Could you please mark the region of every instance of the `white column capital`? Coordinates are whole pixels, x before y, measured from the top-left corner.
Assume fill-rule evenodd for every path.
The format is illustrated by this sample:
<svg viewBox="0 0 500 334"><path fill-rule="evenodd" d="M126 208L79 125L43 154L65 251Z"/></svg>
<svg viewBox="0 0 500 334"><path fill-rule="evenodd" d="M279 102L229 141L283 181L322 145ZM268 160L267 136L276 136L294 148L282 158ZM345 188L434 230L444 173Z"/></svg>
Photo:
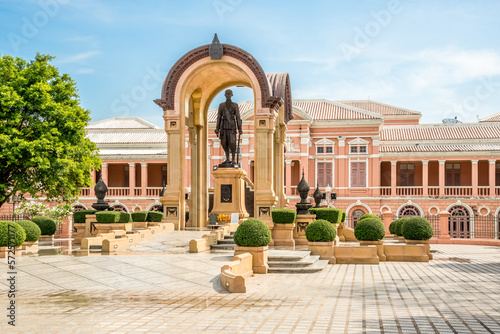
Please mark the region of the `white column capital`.
<svg viewBox="0 0 500 334"><path fill-rule="evenodd" d="M424 165L428 165L429 161L427 160L422 160L422 164Z"/></svg>
<svg viewBox="0 0 500 334"><path fill-rule="evenodd" d="M439 160L439 164L442 165L444 165L446 162L446 160Z"/></svg>
<svg viewBox="0 0 500 334"><path fill-rule="evenodd" d="M479 160L471 160L471 162L473 165L477 165Z"/></svg>
<svg viewBox="0 0 500 334"><path fill-rule="evenodd" d="M288 160L284 162L288 165L291 165L292 163L292 161L290 160Z"/></svg>
<svg viewBox="0 0 500 334"><path fill-rule="evenodd" d="M496 159L489 159L488 162L489 160L489 164L496 164Z"/></svg>
<svg viewBox="0 0 500 334"><path fill-rule="evenodd" d="M148 163L141 163L141 167L148 167Z"/></svg>
<svg viewBox="0 0 500 334"><path fill-rule="evenodd" d="M390 161L392 166L393 166L397 165L397 161Z"/></svg>
<svg viewBox="0 0 500 334"><path fill-rule="evenodd" d="M102 163L101 167L103 168L107 168L108 167L108 163Z"/></svg>
<svg viewBox="0 0 500 334"><path fill-rule="evenodd" d="M128 163L129 167L134 167L135 169L135 163Z"/></svg>

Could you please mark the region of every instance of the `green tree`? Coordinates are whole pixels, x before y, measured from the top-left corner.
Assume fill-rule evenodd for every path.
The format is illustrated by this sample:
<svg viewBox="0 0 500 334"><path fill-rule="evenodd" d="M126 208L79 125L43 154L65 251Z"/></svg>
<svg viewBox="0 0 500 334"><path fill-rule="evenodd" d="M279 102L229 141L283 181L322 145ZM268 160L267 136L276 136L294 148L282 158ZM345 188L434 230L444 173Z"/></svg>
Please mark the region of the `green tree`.
<svg viewBox="0 0 500 334"><path fill-rule="evenodd" d="M75 82L66 74L60 74L58 69L49 63L54 57L47 55L37 54L34 60L29 61L19 58L0 54L0 208L15 192L28 193L34 197L45 196L50 200L70 201L79 194L79 187L91 185L90 169L98 169L101 163L95 144L86 138L85 127L90 120L90 111L81 108Z"/></svg>

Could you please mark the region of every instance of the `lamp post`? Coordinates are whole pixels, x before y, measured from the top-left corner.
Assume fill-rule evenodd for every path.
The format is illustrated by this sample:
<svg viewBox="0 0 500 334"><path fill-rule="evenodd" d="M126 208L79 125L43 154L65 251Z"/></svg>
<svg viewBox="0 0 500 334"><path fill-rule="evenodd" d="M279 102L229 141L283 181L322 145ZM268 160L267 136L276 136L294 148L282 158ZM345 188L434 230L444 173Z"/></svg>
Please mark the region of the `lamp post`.
<svg viewBox="0 0 500 334"><path fill-rule="evenodd" d="M325 187L327 206L328 207L333 207L334 203L336 199L336 193L332 193L333 188L329 185L326 186L328 187ZM330 201L331 200L334 202L330 203Z"/></svg>

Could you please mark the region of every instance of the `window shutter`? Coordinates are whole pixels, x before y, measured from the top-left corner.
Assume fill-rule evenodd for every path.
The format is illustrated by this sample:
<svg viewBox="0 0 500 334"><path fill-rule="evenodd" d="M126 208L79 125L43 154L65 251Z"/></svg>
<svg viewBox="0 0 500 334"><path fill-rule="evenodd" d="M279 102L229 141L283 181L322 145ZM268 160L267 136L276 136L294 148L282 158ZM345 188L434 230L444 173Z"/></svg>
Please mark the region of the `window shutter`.
<svg viewBox="0 0 500 334"><path fill-rule="evenodd" d="M364 162L359 162L359 181L360 187L366 187L366 163Z"/></svg>
<svg viewBox="0 0 500 334"><path fill-rule="evenodd" d="M351 162L351 186L354 187L359 187L359 175L358 166L358 162Z"/></svg>
<svg viewBox="0 0 500 334"><path fill-rule="evenodd" d="M351 186L354 187L366 187L366 162L351 162Z"/></svg>
<svg viewBox="0 0 500 334"><path fill-rule="evenodd" d="M332 163L325 163L325 181L326 185L328 185L333 186L332 177Z"/></svg>
<svg viewBox="0 0 500 334"><path fill-rule="evenodd" d="M319 186L324 187L325 176L325 172L324 163L318 162L317 165L317 172L318 178L317 182Z"/></svg>

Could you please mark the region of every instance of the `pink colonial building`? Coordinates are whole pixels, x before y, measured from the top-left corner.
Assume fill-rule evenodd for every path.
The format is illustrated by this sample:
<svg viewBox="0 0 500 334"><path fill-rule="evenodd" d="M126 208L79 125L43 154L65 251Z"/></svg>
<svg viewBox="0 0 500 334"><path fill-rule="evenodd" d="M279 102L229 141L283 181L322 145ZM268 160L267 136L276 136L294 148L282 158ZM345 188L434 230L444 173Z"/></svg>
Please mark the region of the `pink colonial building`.
<svg viewBox="0 0 500 334"><path fill-rule="evenodd" d="M445 211L449 212L449 234L455 238L478 238L499 239L500 193L500 114L495 114L476 123L420 124L421 112L372 101L334 101L313 99L293 101L293 118L287 125L285 144L285 171L284 190L290 209L300 200L296 188L304 172L312 193L317 184L327 196L323 203L347 211L350 226L354 225L361 214L368 213L397 217L413 215L427 216L435 228L439 230L438 213ZM88 126L88 136L99 147L103 163L101 171L93 174L96 182L101 175L109 189L107 198L114 208L130 212L140 210L159 210L161 205L158 200L162 185L167 182L167 166L166 135L163 129L138 118L114 118L93 123ZM249 188L253 179L254 140L253 100L239 103L244 132L241 141L241 166L247 171ZM208 112L209 130L208 157L209 169L223 161L223 150L214 133L217 110ZM83 189L78 203L72 204L77 208L88 208L96 200L92 189ZM186 139L186 158L190 159L190 141ZM186 180L190 180L190 164L186 164ZM209 188L214 186L212 177ZM188 183L186 193L191 191Z"/></svg>

